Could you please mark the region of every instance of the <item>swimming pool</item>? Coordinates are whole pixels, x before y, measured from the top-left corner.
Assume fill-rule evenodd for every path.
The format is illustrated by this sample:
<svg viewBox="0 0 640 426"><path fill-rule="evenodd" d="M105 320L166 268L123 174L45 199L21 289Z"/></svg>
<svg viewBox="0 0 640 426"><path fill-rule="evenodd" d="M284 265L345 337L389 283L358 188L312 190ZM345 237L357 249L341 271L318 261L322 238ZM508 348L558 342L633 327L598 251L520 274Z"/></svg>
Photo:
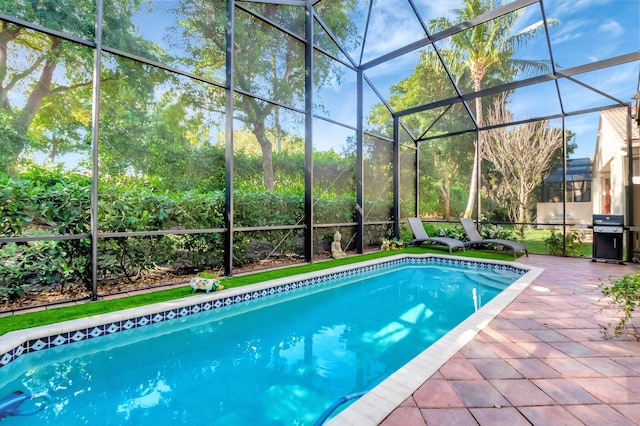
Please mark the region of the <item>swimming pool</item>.
<svg viewBox="0 0 640 426"><path fill-rule="evenodd" d="M351 392L373 388L499 293L507 279L515 280L526 272L524 268L429 256L401 256L393 259L325 271L324 275L302 276L200 297L197 304L192 300L171 302L190 305L155 307L155 312L120 313L117 322L103 317L100 324L67 325L66 331L30 339L2 356L0 397L19 389L28 392L46 391L54 398L49 407L36 415L19 419L19 424L85 424L87 418L101 418L101 424L147 424L171 422L183 424L311 424L333 400ZM445 278L444 285L433 285L435 278L425 278L430 271ZM388 272L399 268L405 271L391 279ZM454 318L446 318L445 312L454 305ZM7 418L5 424L18 424L17 419ZM261 381L256 376L265 370L267 375ZM464 283L469 276L475 279L469 285ZM462 299L455 295L460 288L463 294ZM257 325L266 326L258 334Z"/></svg>

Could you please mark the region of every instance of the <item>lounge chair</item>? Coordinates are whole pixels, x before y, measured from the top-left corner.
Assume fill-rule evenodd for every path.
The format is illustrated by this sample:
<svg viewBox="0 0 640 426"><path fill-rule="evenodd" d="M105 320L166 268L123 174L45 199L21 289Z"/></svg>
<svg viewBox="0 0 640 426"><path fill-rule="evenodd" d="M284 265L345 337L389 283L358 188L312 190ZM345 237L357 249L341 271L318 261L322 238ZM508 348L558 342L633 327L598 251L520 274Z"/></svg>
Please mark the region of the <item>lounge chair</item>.
<svg viewBox="0 0 640 426"><path fill-rule="evenodd" d="M422 223L421 219L417 217L408 218L409 223L414 235L414 239L409 242L408 245L419 244L426 242L443 245L447 246L451 254L453 248L461 248L464 252L465 246L463 242L454 238L442 237L430 237L427 233Z"/></svg>
<svg viewBox="0 0 640 426"><path fill-rule="evenodd" d="M474 224L473 219L469 218L461 218L460 221L469 241L464 242L466 248L476 245L490 244L499 245L510 249L513 251L514 259L516 258L516 253L523 250L528 258L528 249L524 244L506 239L483 239Z"/></svg>

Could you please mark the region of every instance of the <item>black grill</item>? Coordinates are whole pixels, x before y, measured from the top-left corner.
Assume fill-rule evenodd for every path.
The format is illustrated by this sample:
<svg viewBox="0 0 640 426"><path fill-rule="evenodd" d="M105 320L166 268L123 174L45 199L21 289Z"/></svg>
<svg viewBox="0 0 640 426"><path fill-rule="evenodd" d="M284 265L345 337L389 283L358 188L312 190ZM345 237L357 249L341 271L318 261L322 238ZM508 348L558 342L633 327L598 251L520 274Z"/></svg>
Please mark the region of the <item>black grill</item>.
<svg viewBox="0 0 640 426"><path fill-rule="evenodd" d="M593 217L593 240L592 261L602 260L615 262L623 264L623 242L624 220L624 215L611 215L595 214Z"/></svg>

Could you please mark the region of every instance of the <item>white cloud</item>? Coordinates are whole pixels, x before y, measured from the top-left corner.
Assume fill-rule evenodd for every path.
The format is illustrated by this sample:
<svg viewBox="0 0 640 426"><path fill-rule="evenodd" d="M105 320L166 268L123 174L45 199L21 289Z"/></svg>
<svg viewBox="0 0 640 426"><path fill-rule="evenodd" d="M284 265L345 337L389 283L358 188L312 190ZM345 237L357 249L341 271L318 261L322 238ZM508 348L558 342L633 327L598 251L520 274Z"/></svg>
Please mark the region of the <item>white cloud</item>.
<svg viewBox="0 0 640 426"><path fill-rule="evenodd" d="M601 6L609 1L605 0L574 0L570 1L562 0L553 0L545 3L547 16L561 20L565 18L583 14L588 9L593 6L603 7Z"/></svg>
<svg viewBox="0 0 640 426"><path fill-rule="evenodd" d="M539 5L532 5L522 9L522 14L516 22L511 30L513 34L520 32L532 27L539 25L542 21L542 16ZM553 17L546 16L548 19L552 19Z"/></svg>
<svg viewBox="0 0 640 426"><path fill-rule="evenodd" d="M578 78L591 86L611 95L624 102L630 101L630 97L634 94L637 89L638 67L636 63L629 63L620 65L604 70L597 71L587 74L583 77L578 76Z"/></svg>
<svg viewBox="0 0 640 426"><path fill-rule="evenodd" d="M381 78L391 76L402 75L402 78L412 75L420 58L418 51L414 51L393 59L369 69L365 73L372 78Z"/></svg>
<svg viewBox="0 0 640 426"><path fill-rule="evenodd" d="M427 21L434 18L443 16L451 20L454 16L452 10L461 7L463 3L462 0L432 1L434 0L416 0L415 2L417 9L423 14L422 18Z"/></svg>
<svg viewBox="0 0 640 426"><path fill-rule="evenodd" d="M560 21L560 26L552 29L550 34L551 42L555 45L581 38L583 35L582 28L588 28L590 23L590 19L575 19L564 22Z"/></svg>
<svg viewBox="0 0 640 426"><path fill-rule="evenodd" d="M365 48L364 61L370 60L404 46L420 39L424 37L424 32L415 14L407 4L403 7L398 7L397 3L389 1L383 2L378 2L373 10L365 44Z"/></svg>
<svg viewBox="0 0 640 426"><path fill-rule="evenodd" d="M599 26L598 31L601 34L605 32L614 37L621 36L624 32L624 28L616 21L612 20L608 20Z"/></svg>
<svg viewBox="0 0 640 426"><path fill-rule="evenodd" d="M586 57L587 61L591 63L594 62L598 61L600 58L597 56L591 55L587 55Z"/></svg>
<svg viewBox="0 0 640 426"><path fill-rule="evenodd" d="M572 40L579 39L583 36L583 34L579 32L569 33L570 32L566 32L562 34L551 38L552 45L556 45L572 41Z"/></svg>

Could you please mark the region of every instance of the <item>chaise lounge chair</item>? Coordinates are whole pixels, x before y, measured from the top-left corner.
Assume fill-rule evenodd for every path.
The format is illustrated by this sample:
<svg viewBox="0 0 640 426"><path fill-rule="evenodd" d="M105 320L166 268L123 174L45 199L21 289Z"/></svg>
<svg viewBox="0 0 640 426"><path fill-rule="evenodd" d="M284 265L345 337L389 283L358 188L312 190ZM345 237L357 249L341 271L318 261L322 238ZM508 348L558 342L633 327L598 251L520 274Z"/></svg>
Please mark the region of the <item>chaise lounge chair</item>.
<svg viewBox="0 0 640 426"><path fill-rule="evenodd" d="M420 218L415 217L413 218L408 218L409 223L414 235L414 239L409 242L408 245L419 244L426 242L443 245L447 246L451 254L453 248L461 248L464 252L465 246L463 242L454 238L442 237L430 237L427 233Z"/></svg>
<svg viewBox="0 0 640 426"><path fill-rule="evenodd" d="M491 244L500 245L510 249L513 251L514 259L516 258L516 253L523 250L528 258L528 250L524 244L517 242L504 239L483 239L482 237L474 225L473 219L469 218L461 218L460 221L469 241L464 241L465 247L470 247L474 245Z"/></svg>

